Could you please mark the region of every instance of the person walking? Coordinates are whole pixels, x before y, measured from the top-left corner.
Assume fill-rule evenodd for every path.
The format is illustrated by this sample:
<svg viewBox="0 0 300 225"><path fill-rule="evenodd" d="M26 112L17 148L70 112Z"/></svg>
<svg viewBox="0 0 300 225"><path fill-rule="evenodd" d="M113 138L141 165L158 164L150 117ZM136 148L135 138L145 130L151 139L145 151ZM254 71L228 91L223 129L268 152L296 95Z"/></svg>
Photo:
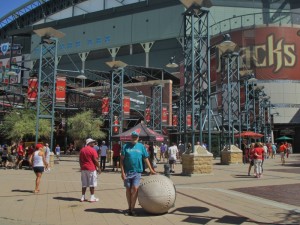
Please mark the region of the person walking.
<svg viewBox="0 0 300 225"><path fill-rule="evenodd" d="M254 162L256 174L256 178L261 178L262 174L262 164L264 156L264 151L263 144L261 143L257 143L255 144L254 153L254 160L255 158Z"/></svg>
<svg viewBox="0 0 300 225"><path fill-rule="evenodd" d="M120 162L120 158L121 146L118 142L115 142L113 145L112 149L113 153L113 167L112 171L114 172L116 167L116 172L118 172L118 169L120 165L119 166Z"/></svg>
<svg viewBox="0 0 300 225"><path fill-rule="evenodd" d="M30 157L29 161L33 168L33 170L36 176L35 187L34 193L39 193L40 189L39 188L41 180L42 175L44 171L48 166L47 161L46 163L45 155L43 151L44 146L41 144L37 144L35 147L35 151Z"/></svg>
<svg viewBox="0 0 300 225"><path fill-rule="evenodd" d="M287 149L286 145L284 144L286 143L281 143L280 147L279 148L281 159L282 166L283 165L285 165L285 156Z"/></svg>
<svg viewBox="0 0 300 225"><path fill-rule="evenodd" d="M179 153L177 146L175 142L172 143L174 144L170 147L169 148L168 152L169 158L170 169L170 173L175 173L175 166L178 155L178 151Z"/></svg>
<svg viewBox="0 0 300 225"><path fill-rule="evenodd" d="M48 165L49 165L50 162L50 150L49 145L47 142L45 145L45 158ZM49 167L45 168L45 172L50 172L50 167L48 166Z"/></svg>
<svg viewBox="0 0 300 225"><path fill-rule="evenodd" d="M134 211L138 193L138 188L140 184L141 174L143 171L142 163L143 159L150 171L150 174L154 174L156 173L151 167L149 160L149 155L145 148L143 144L138 142L139 138L139 134L135 131L131 133L131 142L125 144L121 152L120 164L121 168L121 177L124 182L124 186L126 187L126 195L128 206L128 211L124 214L132 216L137 216L136 212Z"/></svg>
<svg viewBox="0 0 300 225"><path fill-rule="evenodd" d="M17 158L15 168L18 169L22 168L22 164L25 156L25 153L23 145L23 141L20 141L17 147Z"/></svg>
<svg viewBox="0 0 300 225"><path fill-rule="evenodd" d="M60 155L61 149L58 143L55 149L55 153L58 160L60 160Z"/></svg>
<svg viewBox="0 0 300 225"><path fill-rule="evenodd" d="M106 145L105 141L102 141L102 145L100 147L100 167L103 172L105 170L106 162L107 153L108 147Z"/></svg>
<svg viewBox="0 0 300 225"><path fill-rule="evenodd" d="M82 193L82 195L80 201L81 202L87 201L85 195L87 187L91 188L90 189L90 198L89 202L95 202L99 201L99 198L96 198L94 194L95 190L95 188L97 185L97 171L100 175L101 171L100 166L99 167L98 157L97 153L94 148L95 140L88 138L86 141L86 146L81 149L80 152L79 156L79 160L81 171Z"/></svg>

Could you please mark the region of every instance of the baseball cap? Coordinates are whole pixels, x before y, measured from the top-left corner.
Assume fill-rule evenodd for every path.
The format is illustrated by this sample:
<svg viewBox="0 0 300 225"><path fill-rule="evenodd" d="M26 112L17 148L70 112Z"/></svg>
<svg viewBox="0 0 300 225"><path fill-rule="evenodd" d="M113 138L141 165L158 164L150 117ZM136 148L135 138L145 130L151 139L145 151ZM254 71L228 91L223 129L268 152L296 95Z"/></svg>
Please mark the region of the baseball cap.
<svg viewBox="0 0 300 225"><path fill-rule="evenodd" d="M135 131L134 130L131 134L131 136L139 137L139 134Z"/></svg>
<svg viewBox="0 0 300 225"><path fill-rule="evenodd" d="M37 144L36 144L35 148L38 149L45 147L41 144L39 143Z"/></svg>
<svg viewBox="0 0 300 225"><path fill-rule="evenodd" d="M86 141L86 145L87 145L93 142L97 142L91 138L88 138Z"/></svg>

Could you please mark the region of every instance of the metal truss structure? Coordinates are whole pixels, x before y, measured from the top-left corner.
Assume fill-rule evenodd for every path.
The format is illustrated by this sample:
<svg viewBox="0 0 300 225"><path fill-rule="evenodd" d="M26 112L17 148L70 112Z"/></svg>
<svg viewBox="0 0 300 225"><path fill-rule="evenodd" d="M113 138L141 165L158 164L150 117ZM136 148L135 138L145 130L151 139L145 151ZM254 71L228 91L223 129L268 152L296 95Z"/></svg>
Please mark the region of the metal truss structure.
<svg viewBox="0 0 300 225"><path fill-rule="evenodd" d="M45 39L42 37L40 49L39 71L38 78L38 87L37 106L36 104L37 112L36 137L35 143L38 143L39 139L39 127L41 120L46 119L51 119L51 136L50 138L51 142L50 149L53 149L54 120L55 118L55 89L56 77L58 61L57 54L58 44L58 38L53 38Z"/></svg>
<svg viewBox="0 0 300 225"><path fill-rule="evenodd" d="M118 126L119 130L118 128L119 133L122 133L124 117L123 110L124 89L123 86L125 69L123 68L119 68L112 71L111 78L110 99L110 103L109 122L110 126L109 133L109 137L111 137L113 133L114 126ZM119 124L117 125L113 123L113 122L116 116L118 118Z"/></svg>
<svg viewBox="0 0 300 225"><path fill-rule="evenodd" d="M240 84L239 61L239 54L235 52L231 52L229 53L225 53L221 56L222 64L222 75L221 80L222 98L222 129L221 142L222 146L226 146L230 149L230 146L234 144L234 134L237 130L241 132L241 123L240 100Z"/></svg>
<svg viewBox="0 0 300 225"><path fill-rule="evenodd" d="M210 46L209 23L209 10L194 3L183 15L184 17L184 56L185 60L184 67L184 78L185 80L184 89L181 93L181 102L183 100L183 107L184 111L183 116L182 123L179 124L184 126L184 141L187 142L189 133L191 136L192 151L194 151L196 132L199 132L199 141L203 144L203 133L204 129L207 129L208 135L208 147L211 148L211 141L210 116L211 112L210 107L210 93L211 89L210 76ZM191 124L188 124L188 115L191 115ZM206 120L207 122L207 126L205 126Z"/></svg>
<svg viewBox="0 0 300 225"><path fill-rule="evenodd" d="M255 105L255 93L254 86L255 82L252 81L251 78L250 79L246 79L244 82L245 92L245 102L244 106L242 123L243 125L242 129L249 130L255 129L254 128L254 124L256 124Z"/></svg>
<svg viewBox="0 0 300 225"><path fill-rule="evenodd" d="M154 130L161 133L162 131L162 124L161 120L162 116L162 88L163 90L162 85L156 85L152 87L152 96L150 108L151 113L152 117L150 124L150 127Z"/></svg>

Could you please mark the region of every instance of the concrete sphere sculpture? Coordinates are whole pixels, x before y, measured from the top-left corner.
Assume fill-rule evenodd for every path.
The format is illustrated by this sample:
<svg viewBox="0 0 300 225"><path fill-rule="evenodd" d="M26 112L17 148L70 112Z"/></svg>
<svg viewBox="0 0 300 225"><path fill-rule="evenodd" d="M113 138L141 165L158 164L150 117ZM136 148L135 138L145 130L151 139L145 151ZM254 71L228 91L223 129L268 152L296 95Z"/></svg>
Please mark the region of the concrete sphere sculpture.
<svg viewBox="0 0 300 225"><path fill-rule="evenodd" d="M150 213L155 214L160 214L167 213L170 208L175 205L176 196L176 192L175 187L172 181L168 178L164 176L160 175L150 175L152 176L145 177L142 181L138 190L138 199L140 204L144 210Z"/></svg>

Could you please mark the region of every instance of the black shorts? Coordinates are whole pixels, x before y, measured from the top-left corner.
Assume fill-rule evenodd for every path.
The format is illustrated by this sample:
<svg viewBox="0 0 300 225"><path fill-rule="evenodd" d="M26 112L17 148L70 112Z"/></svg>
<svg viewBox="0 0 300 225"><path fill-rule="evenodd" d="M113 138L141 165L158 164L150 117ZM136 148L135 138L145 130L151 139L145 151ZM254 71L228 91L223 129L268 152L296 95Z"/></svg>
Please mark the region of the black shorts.
<svg viewBox="0 0 300 225"><path fill-rule="evenodd" d="M120 161L120 156L114 156L113 158L113 162L115 162L115 163Z"/></svg>
<svg viewBox="0 0 300 225"><path fill-rule="evenodd" d="M24 156L20 155L18 155L17 158L19 160L23 160L24 158Z"/></svg>
<svg viewBox="0 0 300 225"><path fill-rule="evenodd" d="M251 160L250 163L251 166L254 166L254 160Z"/></svg>
<svg viewBox="0 0 300 225"><path fill-rule="evenodd" d="M34 172L37 173L43 173L44 171L44 167L42 166L38 167L33 167Z"/></svg>
<svg viewBox="0 0 300 225"><path fill-rule="evenodd" d="M6 156L2 156L2 161L4 162L8 161L8 157Z"/></svg>
<svg viewBox="0 0 300 225"><path fill-rule="evenodd" d="M176 162L177 161L173 159L169 159L169 164L175 164Z"/></svg>

